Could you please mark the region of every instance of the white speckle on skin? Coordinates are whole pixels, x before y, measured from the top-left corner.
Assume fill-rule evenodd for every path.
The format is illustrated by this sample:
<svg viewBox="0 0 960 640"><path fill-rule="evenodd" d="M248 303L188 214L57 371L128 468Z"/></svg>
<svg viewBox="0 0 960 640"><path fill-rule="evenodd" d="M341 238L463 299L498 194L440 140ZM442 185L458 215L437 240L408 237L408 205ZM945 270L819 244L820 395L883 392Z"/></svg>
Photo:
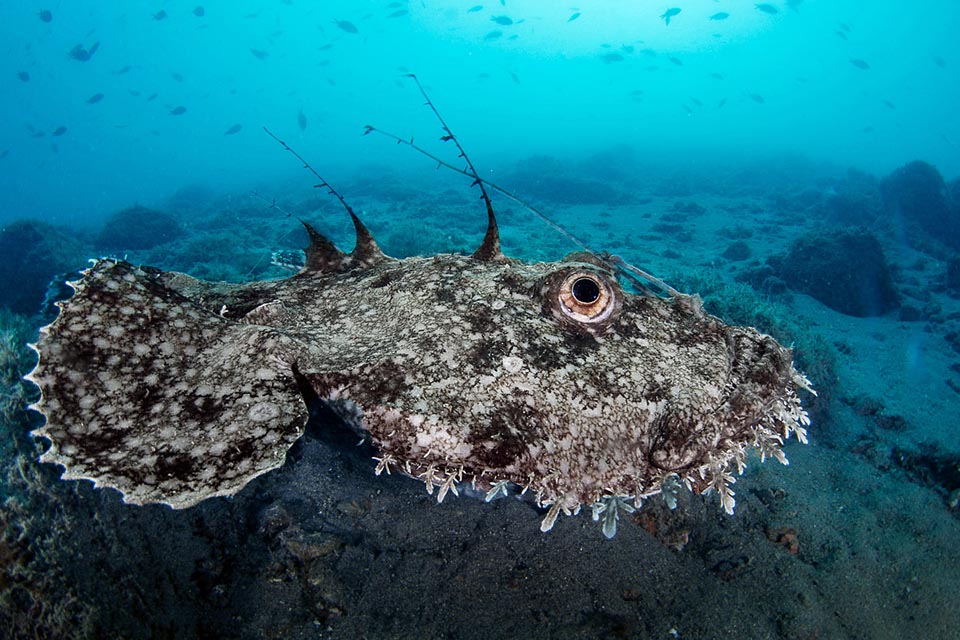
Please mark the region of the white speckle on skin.
<svg viewBox="0 0 960 640"><path fill-rule="evenodd" d="M247 415L250 420L256 422L265 422L274 419L280 415L280 410L276 404L268 402L261 402L253 405L248 411Z"/></svg>

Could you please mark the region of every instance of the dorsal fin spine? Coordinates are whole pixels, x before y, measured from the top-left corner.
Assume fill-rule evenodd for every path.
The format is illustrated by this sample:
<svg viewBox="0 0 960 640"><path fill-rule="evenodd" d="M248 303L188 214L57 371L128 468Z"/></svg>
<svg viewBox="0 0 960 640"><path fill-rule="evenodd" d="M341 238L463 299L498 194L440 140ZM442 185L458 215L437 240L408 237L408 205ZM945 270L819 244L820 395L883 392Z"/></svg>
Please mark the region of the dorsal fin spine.
<svg viewBox="0 0 960 640"><path fill-rule="evenodd" d="M310 245L305 249L306 261L302 272L335 272L341 270L347 257L344 253L337 248L331 241L305 221L300 220L309 235Z"/></svg>
<svg viewBox="0 0 960 640"><path fill-rule="evenodd" d="M386 257L367 228L360 220L351 209L348 209L356 231L356 242L355 247L349 256L357 266L368 266L377 263Z"/></svg>

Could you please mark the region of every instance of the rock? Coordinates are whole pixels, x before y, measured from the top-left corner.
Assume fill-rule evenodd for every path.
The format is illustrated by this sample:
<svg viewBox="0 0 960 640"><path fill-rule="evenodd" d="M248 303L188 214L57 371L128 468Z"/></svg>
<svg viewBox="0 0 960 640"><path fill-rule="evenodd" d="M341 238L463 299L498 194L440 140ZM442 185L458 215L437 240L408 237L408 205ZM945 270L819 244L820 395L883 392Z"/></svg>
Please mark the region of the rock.
<svg viewBox="0 0 960 640"><path fill-rule="evenodd" d="M33 220L22 220L5 225L0 230L0 276L0 306L20 314L31 315L39 312L52 278L56 275L82 268L86 259L84 246L70 235L47 223Z"/></svg>
<svg viewBox="0 0 960 640"><path fill-rule="evenodd" d="M786 256L773 262L777 266L778 274L792 289L810 295L829 307L844 314L863 317L881 315L898 307L899 300L883 250L876 237L865 231L841 230L826 234L812 234L801 237L795 242Z"/></svg>
<svg viewBox="0 0 960 640"><path fill-rule="evenodd" d="M937 169L928 163L917 160L899 168L881 181L881 191L885 207L892 213L902 216L906 221L915 223L921 228L951 246L960 246L960 212L951 203L945 182Z"/></svg>
<svg viewBox="0 0 960 640"><path fill-rule="evenodd" d="M723 253L722 256L726 259L732 261L742 261L751 257L752 253L748 244L742 240L731 243Z"/></svg>
<svg viewBox="0 0 960 640"><path fill-rule="evenodd" d="M133 205L110 216L96 240L97 247L113 250L136 250L149 249L184 236L184 231L176 218L170 214L137 205Z"/></svg>
<svg viewBox="0 0 960 640"><path fill-rule="evenodd" d="M960 254L956 254L947 262L946 277L946 286L949 291L960 294Z"/></svg>

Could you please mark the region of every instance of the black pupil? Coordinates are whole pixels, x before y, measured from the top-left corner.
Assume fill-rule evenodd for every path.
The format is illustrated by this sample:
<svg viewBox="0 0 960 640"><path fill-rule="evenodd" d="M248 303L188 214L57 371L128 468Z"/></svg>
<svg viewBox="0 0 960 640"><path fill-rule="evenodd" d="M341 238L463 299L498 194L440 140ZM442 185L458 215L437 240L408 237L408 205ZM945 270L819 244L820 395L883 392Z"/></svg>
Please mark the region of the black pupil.
<svg viewBox="0 0 960 640"><path fill-rule="evenodd" d="M592 279L588 278L580 278L574 282L571 288L571 292L574 298L582 304L592 304L598 300L601 292L598 283Z"/></svg>

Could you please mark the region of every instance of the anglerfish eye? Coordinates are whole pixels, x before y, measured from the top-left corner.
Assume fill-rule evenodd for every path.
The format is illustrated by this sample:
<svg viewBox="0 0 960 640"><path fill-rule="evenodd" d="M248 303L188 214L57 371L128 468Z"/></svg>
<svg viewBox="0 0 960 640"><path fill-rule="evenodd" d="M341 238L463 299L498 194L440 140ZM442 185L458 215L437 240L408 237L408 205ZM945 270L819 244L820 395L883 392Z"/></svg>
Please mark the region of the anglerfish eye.
<svg viewBox="0 0 960 640"><path fill-rule="evenodd" d="M592 324L608 321L619 306L619 291L615 284L597 273L581 270L577 270L567 275L560 284L557 296L560 311L569 318L579 323Z"/></svg>

